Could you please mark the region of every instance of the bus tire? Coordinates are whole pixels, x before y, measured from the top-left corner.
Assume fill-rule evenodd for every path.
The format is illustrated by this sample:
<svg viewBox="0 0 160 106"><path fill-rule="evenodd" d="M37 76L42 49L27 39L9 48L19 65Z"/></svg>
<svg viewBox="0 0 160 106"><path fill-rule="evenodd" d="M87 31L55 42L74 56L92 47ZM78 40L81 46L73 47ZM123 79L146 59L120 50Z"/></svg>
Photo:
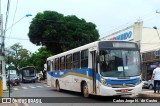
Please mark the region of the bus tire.
<svg viewBox="0 0 160 106"><path fill-rule="evenodd" d="M56 82L56 91L60 92L60 87L58 79Z"/></svg>
<svg viewBox="0 0 160 106"><path fill-rule="evenodd" d="M88 96L89 98L89 95L88 86L86 82L83 84L83 96L87 98Z"/></svg>

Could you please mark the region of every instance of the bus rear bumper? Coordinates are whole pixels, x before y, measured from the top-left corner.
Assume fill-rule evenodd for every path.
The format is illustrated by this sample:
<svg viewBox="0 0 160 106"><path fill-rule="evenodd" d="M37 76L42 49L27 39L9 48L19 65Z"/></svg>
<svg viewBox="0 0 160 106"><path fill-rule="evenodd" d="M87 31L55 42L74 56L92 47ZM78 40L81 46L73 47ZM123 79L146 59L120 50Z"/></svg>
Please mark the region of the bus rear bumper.
<svg viewBox="0 0 160 106"><path fill-rule="evenodd" d="M103 85L102 84L99 90L99 95L104 96L111 96L116 95L114 96L119 95L128 95L137 94L142 91L142 84L138 84L140 85L136 85L135 87L130 87L118 88L114 88Z"/></svg>

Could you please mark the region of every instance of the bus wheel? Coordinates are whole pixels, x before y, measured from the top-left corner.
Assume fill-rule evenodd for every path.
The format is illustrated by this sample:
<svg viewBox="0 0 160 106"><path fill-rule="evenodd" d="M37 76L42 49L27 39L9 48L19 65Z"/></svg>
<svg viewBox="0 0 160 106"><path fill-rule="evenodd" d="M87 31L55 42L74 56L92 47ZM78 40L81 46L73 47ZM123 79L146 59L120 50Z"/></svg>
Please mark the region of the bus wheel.
<svg viewBox="0 0 160 106"><path fill-rule="evenodd" d="M83 96L85 97L89 97L88 85L85 83L83 85Z"/></svg>
<svg viewBox="0 0 160 106"><path fill-rule="evenodd" d="M59 93L60 89L59 81L56 81L56 89Z"/></svg>

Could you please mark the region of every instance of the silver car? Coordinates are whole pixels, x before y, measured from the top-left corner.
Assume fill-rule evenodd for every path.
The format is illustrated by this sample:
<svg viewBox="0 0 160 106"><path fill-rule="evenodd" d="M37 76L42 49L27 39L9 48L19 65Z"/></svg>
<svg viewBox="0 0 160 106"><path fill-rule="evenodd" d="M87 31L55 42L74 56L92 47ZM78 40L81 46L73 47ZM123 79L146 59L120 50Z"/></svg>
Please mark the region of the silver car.
<svg viewBox="0 0 160 106"><path fill-rule="evenodd" d="M154 80L147 80L149 81L144 81L143 84L143 88L153 89L154 87Z"/></svg>

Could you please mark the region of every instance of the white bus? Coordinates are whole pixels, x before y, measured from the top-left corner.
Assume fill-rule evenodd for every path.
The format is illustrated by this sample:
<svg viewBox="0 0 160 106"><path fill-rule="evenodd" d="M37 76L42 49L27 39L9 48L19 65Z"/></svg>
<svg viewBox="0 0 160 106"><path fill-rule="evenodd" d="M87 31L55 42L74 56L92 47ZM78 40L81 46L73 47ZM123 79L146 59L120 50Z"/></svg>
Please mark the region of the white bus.
<svg viewBox="0 0 160 106"><path fill-rule="evenodd" d="M117 96L135 94L141 92L142 88L142 75L140 57L140 52L137 44L132 42L124 41L98 41L91 43L71 50L52 56L47 58L47 81L49 85L50 85L58 91L62 89L73 91L80 92L82 93L84 97L88 97L91 93L91 95L110 96Z"/></svg>

